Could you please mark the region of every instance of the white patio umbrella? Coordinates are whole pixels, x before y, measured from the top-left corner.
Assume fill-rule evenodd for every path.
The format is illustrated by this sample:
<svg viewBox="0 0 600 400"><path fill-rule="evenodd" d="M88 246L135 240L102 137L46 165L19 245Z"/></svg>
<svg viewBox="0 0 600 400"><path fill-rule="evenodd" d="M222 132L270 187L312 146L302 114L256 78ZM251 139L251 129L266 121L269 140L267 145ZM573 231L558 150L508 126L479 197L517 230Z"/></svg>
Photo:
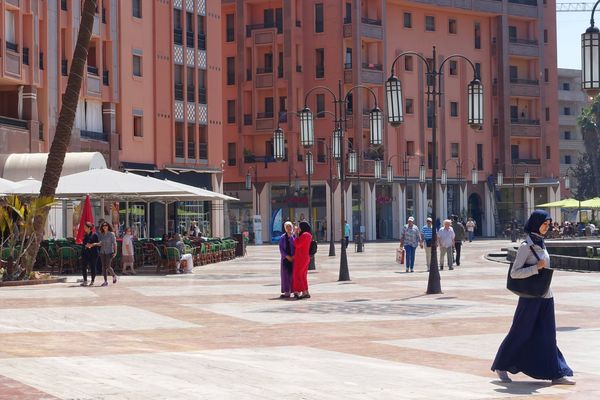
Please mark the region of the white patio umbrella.
<svg viewBox="0 0 600 400"><path fill-rule="evenodd" d="M153 181L158 181L169 186L178 191L187 192L187 194L183 193L160 196L160 200L167 201L202 201L218 200L231 201L239 201L239 199L216 192L177 182L168 180L166 179L162 180L151 177L146 178Z"/></svg>
<svg viewBox="0 0 600 400"><path fill-rule="evenodd" d="M15 182L6 179L0 178L0 193L5 194L5 193L9 193L11 191L17 186Z"/></svg>

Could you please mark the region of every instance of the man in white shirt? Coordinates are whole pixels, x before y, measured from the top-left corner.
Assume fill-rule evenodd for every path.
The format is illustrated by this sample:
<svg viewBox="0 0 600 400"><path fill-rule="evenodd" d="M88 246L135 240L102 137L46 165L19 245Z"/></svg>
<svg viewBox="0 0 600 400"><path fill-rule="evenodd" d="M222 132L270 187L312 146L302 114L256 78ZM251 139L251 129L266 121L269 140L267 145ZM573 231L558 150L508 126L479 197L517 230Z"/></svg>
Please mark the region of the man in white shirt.
<svg viewBox="0 0 600 400"><path fill-rule="evenodd" d="M444 257L446 256L448 263L449 269L453 271L453 252L455 236L454 232L450 225L451 221L447 219L443 221L443 226L438 232L437 237L438 241L438 245L440 248L440 270L443 270L444 266Z"/></svg>

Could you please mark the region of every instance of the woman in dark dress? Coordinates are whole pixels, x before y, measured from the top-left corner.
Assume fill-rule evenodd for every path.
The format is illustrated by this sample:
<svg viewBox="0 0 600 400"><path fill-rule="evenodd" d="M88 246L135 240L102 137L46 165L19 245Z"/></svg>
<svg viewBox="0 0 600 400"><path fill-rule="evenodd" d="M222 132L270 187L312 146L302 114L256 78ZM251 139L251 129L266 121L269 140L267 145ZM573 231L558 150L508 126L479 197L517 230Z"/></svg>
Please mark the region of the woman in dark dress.
<svg viewBox="0 0 600 400"><path fill-rule="evenodd" d="M99 249L96 245L99 241L98 236L92 230L94 226L91 222L86 222L84 229L85 233L82 242L83 246L82 255L82 267L81 265L83 280L81 286L87 286L87 271L88 265L91 273L91 280L89 286L93 286L95 281L96 273L96 266L98 258Z"/></svg>
<svg viewBox="0 0 600 400"><path fill-rule="evenodd" d="M553 294L550 288L544 295L538 298L520 297L511 328L508 334L500 346L491 369L496 372L502 382L512 382L507 372L514 374L521 372L535 379L551 380L553 384L575 384L574 380L567 378L573 376L573 372L567 364L556 343L556 329ZM539 270L550 267L550 258L544 243L544 236L547 232L551 223L551 219L545 211L536 210L531 215L525 225L526 239L519 248L511 272L511 278L516 279L523 279L538 274Z"/></svg>
<svg viewBox="0 0 600 400"><path fill-rule="evenodd" d="M279 243L279 248L281 256L280 268L281 284L281 293L280 298L290 298L292 286L293 266L293 258L295 250L293 230L293 223L289 221L284 224L285 233L280 236Z"/></svg>

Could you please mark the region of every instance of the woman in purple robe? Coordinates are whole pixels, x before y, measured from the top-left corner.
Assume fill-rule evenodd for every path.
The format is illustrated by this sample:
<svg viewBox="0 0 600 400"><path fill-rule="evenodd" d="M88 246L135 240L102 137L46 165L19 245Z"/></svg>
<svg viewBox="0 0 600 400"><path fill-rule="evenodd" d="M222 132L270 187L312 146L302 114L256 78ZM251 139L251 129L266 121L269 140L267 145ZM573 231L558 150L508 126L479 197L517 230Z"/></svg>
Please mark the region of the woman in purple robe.
<svg viewBox="0 0 600 400"><path fill-rule="evenodd" d="M290 298L292 282L293 260L295 249L294 245L293 224L288 220L284 225L285 233L279 238L279 246L281 257L280 269L281 283L281 293L280 298Z"/></svg>

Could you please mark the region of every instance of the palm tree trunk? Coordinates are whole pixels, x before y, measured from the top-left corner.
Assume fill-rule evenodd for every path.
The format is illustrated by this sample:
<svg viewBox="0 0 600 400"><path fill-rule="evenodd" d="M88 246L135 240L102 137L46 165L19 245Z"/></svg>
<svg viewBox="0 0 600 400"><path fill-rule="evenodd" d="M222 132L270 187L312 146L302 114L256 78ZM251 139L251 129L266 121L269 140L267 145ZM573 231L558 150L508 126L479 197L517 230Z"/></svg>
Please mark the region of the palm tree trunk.
<svg viewBox="0 0 600 400"><path fill-rule="evenodd" d="M88 50L93 28L95 11L97 6L97 0L85 0L79 30L78 37L68 78L66 90L62 98L62 104L54 138L49 153L40 191L40 196L54 197L63 166L65 155L69 146L80 93L87 61ZM44 234L49 208L45 208L41 216L35 219L34 227L36 239L29 248L23 260L23 265L28 275L31 271Z"/></svg>

